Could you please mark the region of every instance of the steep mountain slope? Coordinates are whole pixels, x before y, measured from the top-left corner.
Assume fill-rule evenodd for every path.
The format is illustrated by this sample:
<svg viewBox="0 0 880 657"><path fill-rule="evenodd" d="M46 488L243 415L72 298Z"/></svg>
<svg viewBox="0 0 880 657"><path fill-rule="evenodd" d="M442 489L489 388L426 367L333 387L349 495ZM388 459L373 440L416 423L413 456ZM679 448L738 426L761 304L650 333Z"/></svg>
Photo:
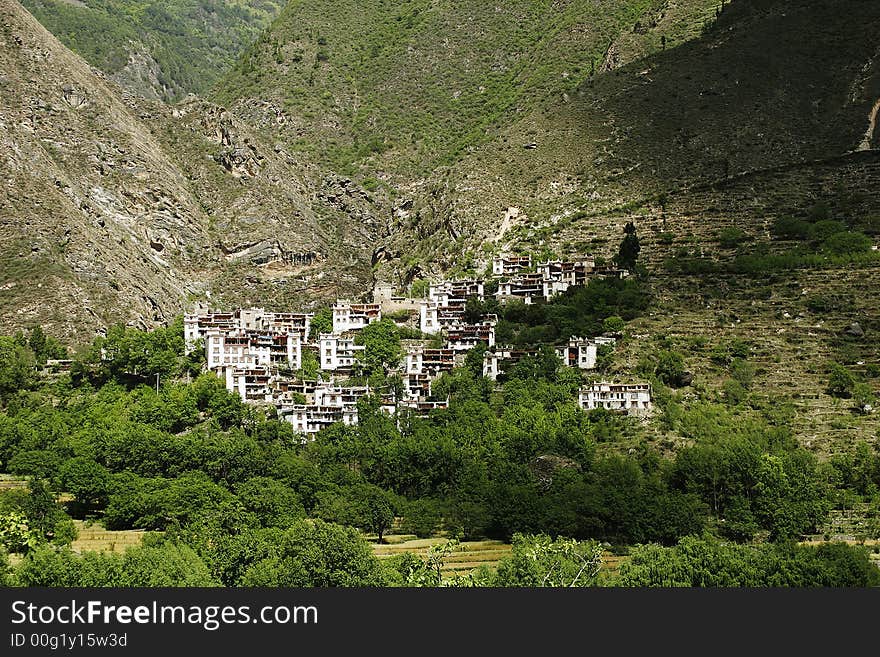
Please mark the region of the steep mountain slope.
<svg viewBox="0 0 880 657"><path fill-rule="evenodd" d="M780 408L805 444L823 453L849 448L858 439L877 440L878 416L853 413L850 403L827 394L829 362L844 363L877 390L878 332L876 297L880 268L875 253L835 259L821 253L800 257L809 247L779 237L771 231L775 219L817 217L879 239L880 182L876 106L880 93L880 4L862 1L732 0L720 12L718 3L506 3L501 7L462 3L352 4L339 2L322 14L315 2L292 3L219 88L231 111L311 159L349 170L387 196L393 219L378 248L376 277L405 288L414 278L483 271L491 253L511 249L563 255L587 251L608 259L615 254L624 222L636 222L656 298L651 314L632 323L633 339L621 346L613 372L628 378L662 349L680 350L697 383L683 391L684 399L723 399L730 372L710 357L729 340L743 340L755 371L756 407ZM656 428L657 445L682 439ZM340 29L332 31L337 10L343 18Z"/></svg>
<svg viewBox="0 0 880 657"><path fill-rule="evenodd" d="M235 62L236 58L277 14L283 3L270 0L223 0L219 2L206 2L198 0L155 0L147 3L130 0L24 0L23 5L66 45L122 85L148 98L175 100L189 93L203 93Z"/></svg>
<svg viewBox="0 0 880 657"><path fill-rule="evenodd" d="M31 321L59 326L68 337L83 322L93 328L125 310L148 321L163 318L156 308L175 306L190 290L177 268L189 259L183 245L193 245L197 256L207 242L196 200L185 190L185 182L153 137L107 83L93 73L83 61L64 48L15 2L4 0L0 6L0 66L3 90L0 117L2 148L3 192L0 196L3 314L4 329Z"/></svg>
<svg viewBox="0 0 880 657"><path fill-rule="evenodd" d="M460 259L463 243L478 260L483 242L534 247L544 239L559 244L571 237L562 230L568 225L584 240L608 237L608 221L596 221L612 208L665 199L696 185L766 169L840 156L877 143L877 135L866 141L869 118L880 93L880 53L876 37L880 28L880 4L859 1L818 3L793 0L738 0L726 6L718 21L700 37L586 81L564 99L533 106L492 139L432 180L432 196L410 213L410 225L401 227L401 239L414 230L428 239L422 260L433 260L439 252ZM517 230L496 241L508 206L519 208L518 219L504 227ZM792 197L789 212L816 200ZM450 226L460 243L449 244Z"/></svg>
<svg viewBox="0 0 880 657"><path fill-rule="evenodd" d="M636 222L641 241L640 261L647 267L656 296L653 311L630 326L634 338L620 349L614 371L625 378L665 348L679 350L696 379L682 399L724 399L730 371L712 360L712 351L735 339L748 346L758 404L780 409L805 445L823 454L851 449L857 440L878 440L878 416L852 413L852 403L827 394L830 362L844 363L877 393L880 350L876 289L880 286L880 262L875 251L856 258L802 258L804 243L782 239L771 230L777 218L820 219L868 233L876 248L880 243L880 144L874 111L880 92L880 4L860 1L733 0L712 27L691 41L650 55L587 81L566 98L532 106L499 134L423 184L406 190L408 202L383 246L389 257L376 276L403 286L415 276L434 276L448 270L482 272L491 253L507 249L563 254L590 252L607 259L615 255L625 222ZM658 429L654 443L673 447L682 438Z"/></svg>
<svg viewBox="0 0 880 657"><path fill-rule="evenodd" d="M335 0L328 2L297 0L289 3L272 26L245 55L219 88L218 99L254 124L263 126L316 159L344 170L359 171L375 184L377 179L394 186L451 162L536 106L571 92L595 72L615 67L644 53L667 47L689 37L713 16L718 0L582 0L552 1L514 0L502 3L413 0L402 2ZM280 128L275 117L285 119Z"/></svg>
<svg viewBox="0 0 880 657"><path fill-rule="evenodd" d="M7 332L39 323L53 332L75 342L90 340L94 331L114 321L129 321L144 326L167 320L191 301L212 292L225 303L285 301L300 295L312 300L368 285L372 225L377 225L369 199L347 188L345 180L302 167L282 150L264 144L219 107L194 101L174 110L125 95L63 46L14 1L0 2L0 227L0 331Z"/></svg>
<svg viewBox="0 0 880 657"><path fill-rule="evenodd" d="M869 122L880 93L880 54L875 36L880 28L880 5L859 0L840 3L793 0L573 2L514 2L496 6L473 2L316 2L292 1L219 86L217 97L235 115L303 157L350 174L375 193L395 217L378 253L388 260L377 275L403 285L421 272L484 266L486 250L520 246L534 248L571 242L564 227L582 233L580 242L606 238L610 222L592 220L613 208L664 199L690 187L755 171L842 155L877 141Z"/></svg>

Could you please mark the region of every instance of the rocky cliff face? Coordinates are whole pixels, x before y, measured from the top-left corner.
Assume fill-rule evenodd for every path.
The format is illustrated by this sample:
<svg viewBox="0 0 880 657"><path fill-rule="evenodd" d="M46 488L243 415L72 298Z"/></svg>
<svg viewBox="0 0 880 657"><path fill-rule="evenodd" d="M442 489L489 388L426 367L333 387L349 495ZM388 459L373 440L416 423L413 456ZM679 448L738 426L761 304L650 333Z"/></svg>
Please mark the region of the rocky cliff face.
<svg viewBox="0 0 880 657"><path fill-rule="evenodd" d="M67 338L123 317L142 324L165 320L195 286L181 272L205 253L205 228L197 202L186 190L186 181L162 151L160 144L105 79L60 44L14 1L0 2L0 68L3 72L0 115L3 191L0 197L3 305L2 322L5 331L32 323L55 325Z"/></svg>
<svg viewBox="0 0 880 657"><path fill-rule="evenodd" d="M372 209L368 199L350 197L344 189L330 195L304 191L343 184L334 178L304 167L282 150L262 143L217 106L194 100L175 109L128 95L64 47L14 1L0 0L0 303L0 331L8 332L40 323L73 342L87 341L95 331L117 320L145 326L168 320L195 299L269 302L290 300L298 295L316 298L368 282Z"/></svg>

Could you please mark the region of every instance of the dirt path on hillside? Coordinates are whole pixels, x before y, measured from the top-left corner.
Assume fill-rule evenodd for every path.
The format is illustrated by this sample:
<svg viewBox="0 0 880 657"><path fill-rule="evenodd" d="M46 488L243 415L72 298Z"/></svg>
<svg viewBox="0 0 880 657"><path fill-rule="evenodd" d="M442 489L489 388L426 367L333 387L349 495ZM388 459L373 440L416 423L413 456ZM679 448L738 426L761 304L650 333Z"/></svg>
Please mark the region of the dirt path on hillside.
<svg viewBox="0 0 880 657"><path fill-rule="evenodd" d="M520 215L520 209L516 207L509 207L506 211L500 227L495 237L491 239L492 242L497 243L504 238L504 237L513 226Z"/></svg>
<svg viewBox="0 0 880 657"><path fill-rule="evenodd" d="M880 99L878 99L869 114L869 125L864 138L857 150L861 151L870 150L874 135L877 123L878 113L880 113Z"/></svg>

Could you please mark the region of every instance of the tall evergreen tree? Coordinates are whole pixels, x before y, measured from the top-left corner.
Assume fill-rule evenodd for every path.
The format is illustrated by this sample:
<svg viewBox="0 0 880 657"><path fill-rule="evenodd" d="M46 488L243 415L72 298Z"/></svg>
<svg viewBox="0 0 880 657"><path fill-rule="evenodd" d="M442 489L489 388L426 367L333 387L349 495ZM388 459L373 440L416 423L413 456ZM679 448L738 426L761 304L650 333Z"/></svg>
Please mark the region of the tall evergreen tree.
<svg viewBox="0 0 880 657"><path fill-rule="evenodd" d="M618 253L614 260L618 266L631 272L635 272L636 261L641 249L635 226L633 222L627 222L624 228L624 237L620 244Z"/></svg>

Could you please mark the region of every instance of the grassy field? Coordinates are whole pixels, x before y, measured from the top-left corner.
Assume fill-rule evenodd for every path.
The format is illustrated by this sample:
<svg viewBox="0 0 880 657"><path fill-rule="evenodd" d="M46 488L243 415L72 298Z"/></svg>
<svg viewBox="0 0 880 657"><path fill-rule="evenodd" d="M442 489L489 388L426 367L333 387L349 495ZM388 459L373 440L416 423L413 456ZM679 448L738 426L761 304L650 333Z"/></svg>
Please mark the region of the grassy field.
<svg viewBox="0 0 880 657"><path fill-rule="evenodd" d="M15 475L5 474L0 474L0 491L18 489L27 489L27 479L16 477Z"/></svg>
<svg viewBox="0 0 880 657"><path fill-rule="evenodd" d="M81 520L73 520L78 532L78 538L72 543L71 548L75 553L82 553L88 551L123 553L127 548L140 545L147 532L140 530L110 531L97 524Z"/></svg>

